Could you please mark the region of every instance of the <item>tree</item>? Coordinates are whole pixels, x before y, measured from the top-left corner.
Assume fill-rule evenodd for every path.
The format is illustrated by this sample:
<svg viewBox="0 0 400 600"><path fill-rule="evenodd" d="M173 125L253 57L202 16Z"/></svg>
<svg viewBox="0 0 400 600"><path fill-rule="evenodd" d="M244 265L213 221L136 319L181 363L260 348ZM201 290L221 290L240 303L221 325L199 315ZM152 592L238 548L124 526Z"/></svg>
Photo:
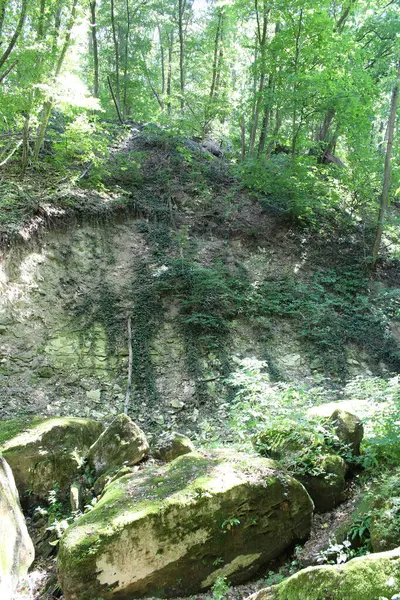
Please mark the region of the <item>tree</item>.
<svg viewBox="0 0 400 600"><path fill-rule="evenodd" d="M383 182L377 226L375 240L372 252L372 267L375 267L380 248L383 231L385 217L387 209L390 184L391 164L393 145L393 138L395 129L398 101L400 85L400 55L397 62L397 74L391 97L391 102L387 127L387 140L385 160Z"/></svg>

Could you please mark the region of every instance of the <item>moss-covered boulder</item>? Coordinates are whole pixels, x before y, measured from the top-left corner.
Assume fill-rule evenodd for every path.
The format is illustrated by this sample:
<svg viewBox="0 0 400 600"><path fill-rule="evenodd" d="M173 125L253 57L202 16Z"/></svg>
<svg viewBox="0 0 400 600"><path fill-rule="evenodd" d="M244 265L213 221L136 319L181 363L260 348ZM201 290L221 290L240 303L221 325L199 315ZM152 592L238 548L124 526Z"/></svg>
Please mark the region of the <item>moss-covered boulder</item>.
<svg viewBox="0 0 400 600"><path fill-rule="evenodd" d="M26 574L34 558L34 548L26 527L25 520L20 506L18 493L11 469L4 458L0 456L0 599L5 600L11 600L16 586L20 578Z"/></svg>
<svg viewBox="0 0 400 600"><path fill-rule="evenodd" d="M363 438L364 432L363 426L360 419L356 415L340 409L336 409L331 415L329 420L331 421L335 429L336 434L341 442L349 447L355 456L359 456L360 452L360 445Z"/></svg>
<svg viewBox="0 0 400 600"><path fill-rule="evenodd" d="M354 559L342 565L313 567L302 570L276 586L264 589L253 595L248 599L255 600L373 600L380 598L392 598L400 591L400 548L389 552L373 554Z"/></svg>
<svg viewBox="0 0 400 600"><path fill-rule="evenodd" d="M396 477L392 477L383 487L383 495L375 500L371 513L370 530L371 547L374 552L380 552L394 549L400 546L400 490L398 486L400 480ZM392 494L389 498L387 494L392 490ZM397 483L397 489L394 487Z"/></svg>
<svg viewBox="0 0 400 600"><path fill-rule="evenodd" d="M134 465L141 461L147 454L149 449L149 444L143 431L125 414L121 414L116 417L107 429L103 432L90 449L88 457L89 462L93 467L97 477L108 471L113 471L118 469L125 465Z"/></svg>
<svg viewBox="0 0 400 600"><path fill-rule="evenodd" d="M324 512L331 510L340 503L344 499L345 477L347 469L345 461L340 456L329 454L320 458L319 468L322 472L317 475L301 475L300 479L312 498L317 511Z"/></svg>
<svg viewBox="0 0 400 600"><path fill-rule="evenodd" d="M330 510L342 501L345 484L345 478L347 467L344 459L335 454L331 454L332 450L326 445L325 430L319 431L312 421L308 422L305 420L304 424L288 421L277 423L258 434L255 440L255 446L261 454L275 459L292 474L303 483L313 500L317 511L324 512Z"/></svg>
<svg viewBox="0 0 400 600"><path fill-rule="evenodd" d="M101 423L88 419L62 417L52 418L36 418L30 420L24 419L0 421L0 450L10 465L23 503L28 496L47 500L50 490L59 489L61 493L67 492L68 487L87 454L90 447L100 434L103 428Z"/></svg>
<svg viewBox="0 0 400 600"><path fill-rule="evenodd" d="M316 418L331 423L340 442L349 446L355 456L360 455L360 445L363 438L364 432L363 426L360 418L356 415L343 408L343 402L329 403L314 407L308 411L309 417Z"/></svg>
<svg viewBox="0 0 400 600"><path fill-rule="evenodd" d="M245 581L294 542L305 538L310 530L313 504L304 487L296 480L278 470L274 462L258 456L219 450L211 452L186 454L163 466L152 465L133 474L126 475L107 485L103 496L93 510L79 518L65 533L60 542L58 561L59 580L66 600L129 599L145 596L171 597L195 593L210 588L218 577L226 576L234 583Z"/></svg>
<svg viewBox="0 0 400 600"><path fill-rule="evenodd" d="M194 445L188 437L182 434L175 432L169 432L160 436L152 448L152 453L154 457L166 462L170 462L183 455L194 451L195 449Z"/></svg>

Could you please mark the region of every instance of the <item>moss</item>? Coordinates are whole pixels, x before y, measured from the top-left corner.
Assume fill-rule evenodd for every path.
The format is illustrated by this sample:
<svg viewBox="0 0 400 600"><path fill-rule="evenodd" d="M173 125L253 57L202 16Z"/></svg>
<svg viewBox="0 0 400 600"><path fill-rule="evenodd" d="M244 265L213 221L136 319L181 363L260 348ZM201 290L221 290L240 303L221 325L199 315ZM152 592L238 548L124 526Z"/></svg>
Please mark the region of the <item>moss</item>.
<svg viewBox="0 0 400 600"><path fill-rule="evenodd" d="M59 566L60 580L66 596L74 594L82 600L92 599L94 594L107 598L111 597L108 586L117 586L117 598L132 598L144 595L178 595L195 592L212 584L212 573L222 567L214 562L218 558L232 569L231 580L244 581L294 540L304 537L309 529L312 504L304 489L298 482L278 473L273 462L256 456L238 454L228 451L187 454L162 467L152 466L140 472L123 476L106 486L103 497L93 510L76 521L66 532L60 543Z"/></svg>
<svg viewBox="0 0 400 600"><path fill-rule="evenodd" d="M346 463L339 455L329 455L321 456L320 466L323 471L322 475L301 477L300 479L306 488L314 502L317 511L323 512L333 509L342 499L345 486Z"/></svg>
<svg viewBox="0 0 400 600"><path fill-rule="evenodd" d="M27 430L37 426L41 424L47 418L43 417L31 417L28 416L9 420L0 421L0 446L1 446L10 439L14 438L21 433Z"/></svg>
<svg viewBox="0 0 400 600"><path fill-rule="evenodd" d="M100 434L103 428L102 424L88 419L71 418L67 417L49 418L40 417L30 420L12 420L3 422L3 441L0 450L11 466L20 495L32 494L40 498L47 499L49 492L58 486L65 491L72 478L79 468L90 447Z"/></svg>
<svg viewBox="0 0 400 600"><path fill-rule="evenodd" d="M301 571L274 587L263 591L255 596L255 600L371 600L384 596L390 598L400 589L400 549L389 552L370 555L354 559L344 565L315 567L310 567Z"/></svg>

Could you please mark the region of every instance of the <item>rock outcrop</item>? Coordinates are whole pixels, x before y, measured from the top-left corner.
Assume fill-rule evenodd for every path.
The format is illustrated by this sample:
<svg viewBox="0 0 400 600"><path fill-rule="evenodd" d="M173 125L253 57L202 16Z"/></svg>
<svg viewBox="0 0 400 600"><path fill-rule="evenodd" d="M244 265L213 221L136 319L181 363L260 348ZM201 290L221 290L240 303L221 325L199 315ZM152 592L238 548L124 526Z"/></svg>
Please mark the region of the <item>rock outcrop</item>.
<svg viewBox="0 0 400 600"><path fill-rule="evenodd" d="M175 432L167 433L159 438L152 451L153 456L166 462L170 462L182 455L195 451L195 447L189 438L182 434Z"/></svg>
<svg viewBox="0 0 400 600"><path fill-rule="evenodd" d="M143 431L125 414L121 414L116 417L110 425L100 436L92 446L89 451L88 460L93 467L97 477L107 472L111 472L120 468L125 465L130 466L134 465L141 461L146 455L149 449L149 444Z"/></svg>
<svg viewBox="0 0 400 600"><path fill-rule="evenodd" d="M379 598L396 598L400 588L400 548L389 552L379 553L356 558L342 565L311 567L300 571L278 585L267 588L251 596L248 600L373 600Z"/></svg>
<svg viewBox="0 0 400 600"><path fill-rule="evenodd" d="M340 442L348 446L355 456L360 455L360 445L364 435L364 431L362 423L358 416L345 410L341 406L342 403L331 403L324 405L313 407L309 412L311 416L323 418L327 419L333 426Z"/></svg>
<svg viewBox="0 0 400 600"><path fill-rule="evenodd" d="M0 450L10 465L23 503L30 498L47 500L51 490L57 489L61 492L67 492L68 487L87 454L90 447L102 432L103 427L101 423L88 419L59 417L57 418L35 418L29 421L16 419L0 422L0 437L1 441Z"/></svg>
<svg viewBox="0 0 400 600"><path fill-rule="evenodd" d="M16 586L20 578L26 574L34 558L34 548L26 527L25 520L21 510L18 493L12 472L4 458L0 456L0 596L1 600L11 600Z"/></svg>
<svg viewBox="0 0 400 600"><path fill-rule="evenodd" d="M151 466L121 477L107 485L103 496L93 510L79 518L65 533L60 542L58 561L59 580L66 600L91 600L98 597L105 600L151 596L172 597L200 592L211 587L218 577L227 576L232 583L245 581L297 540L305 539L310 530L313 504L306 490L298 481L279 471L275 462L258 456L223 450L204 453L187 454L164 466Z"/></svg>

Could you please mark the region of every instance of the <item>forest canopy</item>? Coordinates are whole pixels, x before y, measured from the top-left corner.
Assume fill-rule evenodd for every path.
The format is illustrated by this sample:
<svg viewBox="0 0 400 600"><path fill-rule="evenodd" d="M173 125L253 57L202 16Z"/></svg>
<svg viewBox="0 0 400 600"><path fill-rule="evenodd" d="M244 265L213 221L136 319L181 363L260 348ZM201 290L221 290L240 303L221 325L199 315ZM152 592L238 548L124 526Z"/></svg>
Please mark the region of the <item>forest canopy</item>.
<svg viewBox="0 0 400 600"><path fill-rule="evenodd" d="M107 150L105 131L112 121L130 126L134 123L151 123L198 141L207 140L234 162L245 185L266 201L291 214L294 219L318 220L321 212L343 210L356 221L376 226L379 204L381 208L379 219L382 226L388 202L396 199L400 184L395 126L400 68L400 9L397 1L379 0L139 0L0 0L0 106L1 166L18 158L24 171L46 159L46 144L53 144L53 158L60 166L77 159L82 162L99 159ZM378 226L372 261L376 260L382 234Z"/></svg>

